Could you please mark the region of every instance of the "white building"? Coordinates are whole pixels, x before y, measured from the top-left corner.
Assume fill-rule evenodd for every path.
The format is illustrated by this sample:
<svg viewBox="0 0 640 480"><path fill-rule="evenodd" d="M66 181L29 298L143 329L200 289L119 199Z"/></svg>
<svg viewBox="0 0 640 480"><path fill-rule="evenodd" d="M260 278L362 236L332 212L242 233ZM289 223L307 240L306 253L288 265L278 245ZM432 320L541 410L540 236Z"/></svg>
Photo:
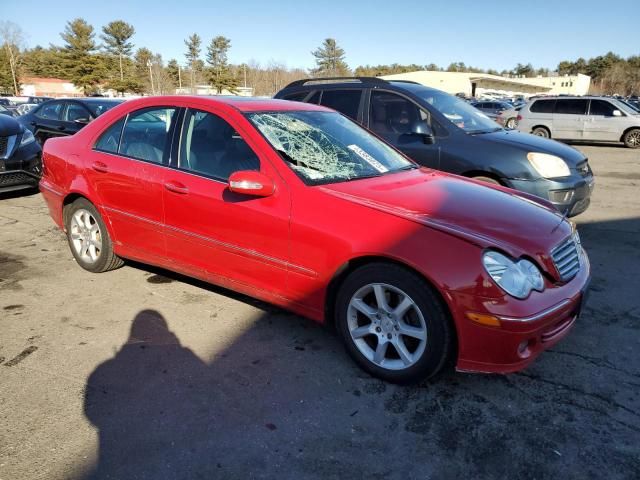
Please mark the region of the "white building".
<svg viewBox="0 0 640 480"><path fill-rule="evenodd" d="M567 76L558 76L523 78L515 78L481 73L430 71L427 70L388 75L380 77L389 80L409 80L453 94L463 93L467 96L481 97L485 94L493 93L508 96L522 95L526 97L543 94L550 95L562 94L583 95L588 94L590 83L590 77L582 74Z"/></svg>

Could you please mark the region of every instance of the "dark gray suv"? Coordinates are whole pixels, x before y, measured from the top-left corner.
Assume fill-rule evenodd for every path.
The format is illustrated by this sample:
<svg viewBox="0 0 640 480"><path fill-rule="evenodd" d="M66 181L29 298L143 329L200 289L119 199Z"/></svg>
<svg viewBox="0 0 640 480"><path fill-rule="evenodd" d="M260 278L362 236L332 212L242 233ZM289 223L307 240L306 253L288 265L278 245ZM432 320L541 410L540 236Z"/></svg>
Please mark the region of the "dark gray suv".
<svg viewBox="0 0 640 480"><path fill-rule="evenodd" d="M393 145L421 165L509 187L550 200L562 213L572 216L584 212L589 205L594 179L586 157L578 150L558 142L511 130L506 130L466 102L447 93L412 82L402 81L387 81L379 78L359 77L358 78L312 79L295 81L276 94L275 98L319 104L332 108L357 121Z"/></svg>

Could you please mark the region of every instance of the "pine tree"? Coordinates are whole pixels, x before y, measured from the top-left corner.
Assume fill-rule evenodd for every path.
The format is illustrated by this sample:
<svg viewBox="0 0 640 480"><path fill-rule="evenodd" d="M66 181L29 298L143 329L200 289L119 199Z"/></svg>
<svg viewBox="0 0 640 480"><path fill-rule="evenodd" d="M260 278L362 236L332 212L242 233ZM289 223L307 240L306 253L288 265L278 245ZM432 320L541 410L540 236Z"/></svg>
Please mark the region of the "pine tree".
<svg viewBox="0 0 640 480"><path fill-rule="evenodd" d="M181 80L180 67L176 59L171 59L167 64L167 68L166 68L168 76L172 82L174 86L181 87Z"/></svg>
<svg viewBox="0 0 640 480"><path fill-rule="evenodd" d="M199 60L201 49L201 40L200 36L196 33L194 33L184 42L187 48L185 56L190 66L190 82L192 93L196 92L195 91L195 75L198 70L199 64Z"/></svg>
<svg viewBox="0 0 640 480"><path fill-rule="evenodd" d="M60 34L65 43L63 50L65 55L65 65L67 69L67 78L84 91L85 95L94 90L104 75L104 65L99 57L95 55L96 45L94 39L94 28L83 19L77 18L67 23L64 32Z"/></svg>
<svg viewBox="0 0 640 480"><path fill-rule="evenodd" d="M336 39L331 38L327 38L319 48L312 52L312 54L316 60L317 68L311 73L318 76L343 76L351 74L349 68L345 61L345 51L337 45Z"/></svg>
<svg viewBox="0 0 640 480"><path fill-rule="evenodd" d="M209 79L210 83L216 90L219 95L225 89L232 93L236 93L239 82L229 67L227 53L231 45L231 41L227 38L222 36L218 36L213 38L207 50L207 63L211 66L209 74Z"/></svg>
<svg viewBox="0 0 640 480"><path fill-rule="evenodd" d="M123 58L130 56L133 49L133 44L129 41L136 31L133 26L121 20L117 20L111 22L102 28L103 34L101 37L104 42L104 49L110 54L118 57L119 62L120 80L124 82Z"/></svg>

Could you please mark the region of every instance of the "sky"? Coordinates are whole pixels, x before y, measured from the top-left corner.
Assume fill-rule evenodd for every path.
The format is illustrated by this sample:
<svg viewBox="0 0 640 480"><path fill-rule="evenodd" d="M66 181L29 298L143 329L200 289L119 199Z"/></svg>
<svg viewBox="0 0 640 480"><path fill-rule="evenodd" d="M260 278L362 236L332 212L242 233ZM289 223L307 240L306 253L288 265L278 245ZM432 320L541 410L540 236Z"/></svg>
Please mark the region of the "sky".
<svg viewBox="0 0 640 480"><path fill-rule="evenodd" d="M195 32L201 36L205 46L218 34L232 39L228 58L232 63L277 61L289 67L311 68L315 65L312 52L328 37L333 37L346 52L346 61L351 66L399 63L436 64L442 67L458 61L480 68L511 69L518 63L531 63L536 67L555 68L561 60L591 57L613 51L624 57L640 54L640 25L636 13L639 0L592 0L484 1L452 0L447 1L359 0L282 1L244 0L237 1L155 0L62 1L0 0L0 20L10 20L24 30L26 47L62 45L60 34L68 20L83 17L99 32L102 26L113 20L122 19L134 25L136 32L132 40L137 47L144 46L161 55L165 61L174 58L185 65L184 39Z"/></svg>

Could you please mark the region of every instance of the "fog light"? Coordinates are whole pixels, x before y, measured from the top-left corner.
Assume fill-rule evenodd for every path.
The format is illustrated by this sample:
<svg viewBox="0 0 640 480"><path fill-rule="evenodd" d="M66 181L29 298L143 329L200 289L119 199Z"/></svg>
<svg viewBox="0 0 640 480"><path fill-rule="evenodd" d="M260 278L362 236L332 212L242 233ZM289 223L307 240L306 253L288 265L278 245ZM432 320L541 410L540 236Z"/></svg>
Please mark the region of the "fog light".
<svg viewBox="0 0 640 480"><path fill-rule="evenodd" d="M559 203L563 204L568 203L572 200L575 192L572 188L567 190L555 190L549 191L549 199L554 203Z"/></svg>
<svg viewBox="0 0 640 480"><path fill-rule="evenodd" d="M517 349L517 354L522 358L528 358L531 354L530 345L534 344L533 343L533 340L525 340L520 343Z"/></svg>

